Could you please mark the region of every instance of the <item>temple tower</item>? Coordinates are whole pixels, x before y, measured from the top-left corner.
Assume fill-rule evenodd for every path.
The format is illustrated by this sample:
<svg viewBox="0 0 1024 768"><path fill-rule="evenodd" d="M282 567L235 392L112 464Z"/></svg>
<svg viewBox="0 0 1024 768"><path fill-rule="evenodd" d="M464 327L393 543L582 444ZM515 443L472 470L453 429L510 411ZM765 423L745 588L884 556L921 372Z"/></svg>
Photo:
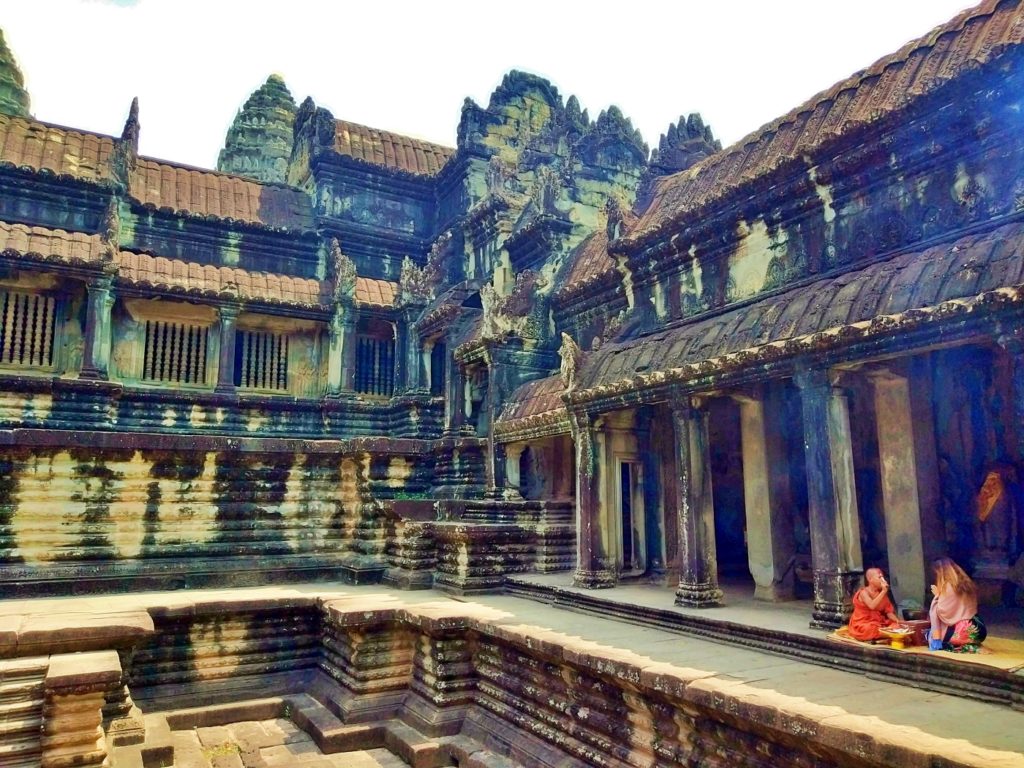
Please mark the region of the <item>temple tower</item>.
<svg viewBox="0 0 1024 768"><path fill-rule="evenodd" d="M297 107L281 75L271 74L263 85L254 92L239 111L227 132L224 147L218 156L217 171L246 176L262 182L285 183L293 141L293 129Z"/></svg>
<svg viewBox="0 0 1024 768"><path fill-rule="evenodd" d="M0 30L0 113L24 117L29 117L30 97L25 88L22 74L12 53L5 42L2 30Z"/></svg>

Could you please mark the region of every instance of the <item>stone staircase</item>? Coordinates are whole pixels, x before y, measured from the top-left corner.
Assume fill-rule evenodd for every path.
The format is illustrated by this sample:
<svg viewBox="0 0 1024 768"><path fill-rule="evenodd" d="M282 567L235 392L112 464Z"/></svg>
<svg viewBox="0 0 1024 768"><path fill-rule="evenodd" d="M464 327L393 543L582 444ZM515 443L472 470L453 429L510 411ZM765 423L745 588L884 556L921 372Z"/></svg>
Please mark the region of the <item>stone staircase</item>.
<svg viewBox="0 0 1024 768"><path fill-rule="evenodd" d="M48 656L41 656L0 661L0 764L6 768L36 768L41 763L41 732L44 697L44 681L49 662Z"/></svg>

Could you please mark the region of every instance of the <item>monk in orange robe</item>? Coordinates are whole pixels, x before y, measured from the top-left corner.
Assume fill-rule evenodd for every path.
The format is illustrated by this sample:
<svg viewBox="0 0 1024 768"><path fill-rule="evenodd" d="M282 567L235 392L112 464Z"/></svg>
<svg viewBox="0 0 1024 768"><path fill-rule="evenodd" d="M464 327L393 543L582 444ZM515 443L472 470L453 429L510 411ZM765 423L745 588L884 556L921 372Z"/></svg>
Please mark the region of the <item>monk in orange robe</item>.
<svg viewBox="0 0 1024 768"><path fill-rule="evenodd" d="M849 623L849 635L857 640L869 641L881 638L880 628L899 624L893 604L889 596L888 585L880 568L871 567L865 574L867 585L856 592L853 598L853 611Z"/></svg>

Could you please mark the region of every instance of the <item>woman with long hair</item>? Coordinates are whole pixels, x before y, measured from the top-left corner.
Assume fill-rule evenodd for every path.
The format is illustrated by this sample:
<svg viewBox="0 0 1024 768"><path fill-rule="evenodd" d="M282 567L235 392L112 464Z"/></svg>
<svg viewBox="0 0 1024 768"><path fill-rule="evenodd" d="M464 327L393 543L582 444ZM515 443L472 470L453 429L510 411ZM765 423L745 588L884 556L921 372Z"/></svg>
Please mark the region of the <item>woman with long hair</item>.
<svg viewBox="0 0 1024 768"><path fill-rule="evenodd" d="M977 590L973 580L950 558L940 558L933 563L935 582L931 588L933 598L929 612L931 627L928 646L932 650L943 650L965 653L978 653L981 649L981 644L987 636L987 631L977 612Z"/></svg>

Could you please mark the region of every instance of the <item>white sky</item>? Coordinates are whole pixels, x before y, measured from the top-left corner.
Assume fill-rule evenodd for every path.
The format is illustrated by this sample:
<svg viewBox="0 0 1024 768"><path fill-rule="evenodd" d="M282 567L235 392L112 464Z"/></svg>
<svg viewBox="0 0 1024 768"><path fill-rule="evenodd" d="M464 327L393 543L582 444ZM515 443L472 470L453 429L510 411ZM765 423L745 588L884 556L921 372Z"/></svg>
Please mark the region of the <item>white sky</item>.
<svg viewBox="0 0 1024 768"><path fill-rule="evenodd" d="M622 2L559 0L433 0L361 0L0 0L0 26L24 73L35 118L104 133L119 134L132 97L139 96L142 154L212 168L229 123L247 96L273 72L282 74L298 104L308 95L340 118L453 146L462 103L467 95L484 106L505 72L515 67L550 78L565 99L574 92L593 118L610 104L617 104L652 146L678 115L699 110L725 146L801 103L812 95L953 17L970 0L629 0Z"/></svg>

